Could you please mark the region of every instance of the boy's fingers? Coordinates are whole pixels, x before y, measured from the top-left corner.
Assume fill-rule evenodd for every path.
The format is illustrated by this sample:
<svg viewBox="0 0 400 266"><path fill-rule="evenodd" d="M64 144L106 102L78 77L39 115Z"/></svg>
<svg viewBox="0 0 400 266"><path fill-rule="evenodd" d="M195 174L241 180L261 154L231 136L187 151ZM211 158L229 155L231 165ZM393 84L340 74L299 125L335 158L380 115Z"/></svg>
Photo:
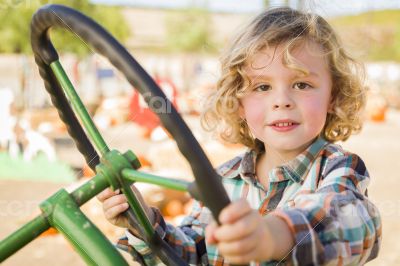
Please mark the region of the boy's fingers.
<svg viewBox="0 0 400 266"><path fill-rule="evenodd" d="M240 199L240 200L233 202L226 207L222 210L219 216L219 220L222 224L227 223L232 223L240 218L245 215L252 211L252 209L249 205L247 201L244 199Z"/></svg>
<svg viewBox="0 0 400 266"><path fill-rule="evenodd" d="M114 219L123 212L129 207L128 203L122 203L124 204L117 205L106 210L104 212L105 217L109 220Z"/></svg>
<svg viewBox="0 0 400 266"><path fill-rule="evenodd" d="M107 188L101 192L96 196L99 201L102 202L107 199L110 198L110 197L115 195L113 191L112 192L111 188Z"/></svg>
<svg viewBox="0 0 400 266"><path fill-rule="evenodd" d="M205 234L206 238L206 242L210 243L208 244L213 244L217 243L217 240L214 235L215 232L218 227L217 223L214 221L210 223L206 228Z"/></svg>
<svg viewBox="0 0 400 266"><path fill-rule="evenodd" d="M116 195L108 199L103 202L103 208L105 211L115 206L120 205L127 202L125 195L121 194L122 195Z"/></svg>
<svg viewBox="0 0 400 266"><path fill-rule="evenodd" d="M249 213L240 219L233 223L229 224L224 224L217 229L214 234L215 238L219 241L224 241L228 242L238 240L236 239L244 238L251 234L256 229L260 222L260 219L262 219L257 212L253 210L251 213Z"/></svg>
<svg viewBox="0 0 400 266"><path fill-rule="evenodd" d="M225 256L227 255L234 256L243 255L248 253L255 249L258 243L257 242L257 234L254 233L247 236L236 241L229 242L223 241L224 242L219 242L218 246L218 250Z"/></svg>

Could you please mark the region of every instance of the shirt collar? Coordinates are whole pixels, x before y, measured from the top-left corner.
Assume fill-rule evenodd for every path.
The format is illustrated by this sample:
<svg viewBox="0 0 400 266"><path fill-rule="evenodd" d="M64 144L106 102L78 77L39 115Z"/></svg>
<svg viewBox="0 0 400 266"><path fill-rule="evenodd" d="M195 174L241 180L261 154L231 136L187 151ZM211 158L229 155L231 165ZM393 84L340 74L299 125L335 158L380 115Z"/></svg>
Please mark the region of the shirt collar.
<svg viewBox="0 0 400 266"><path fill-rule="evenodd" d="M283 181L289 179L295 182L300 183L303 181L310 169L314 161L318 156L321 151L328 142L322 137L318 137L307 149L293 159L271 170L273 172L270 176L270 182L276 182ZM255 171L256 161L258 154L254 149L248 149L244 154L241 161L239 166L236 171L231 172L228 177L234 177L240 175L240 177L246 181L251 183L255 182Z"/></svg>
<svg viewBox="0 0 400 266"><path fill-rule="evenodd" d="M293 159L283 164L282 167L289 175L288 177L292 179L295 182L302 182L308 173L313 164L313 163L328 142L322 137L318 137L308 148Z"/></svg>

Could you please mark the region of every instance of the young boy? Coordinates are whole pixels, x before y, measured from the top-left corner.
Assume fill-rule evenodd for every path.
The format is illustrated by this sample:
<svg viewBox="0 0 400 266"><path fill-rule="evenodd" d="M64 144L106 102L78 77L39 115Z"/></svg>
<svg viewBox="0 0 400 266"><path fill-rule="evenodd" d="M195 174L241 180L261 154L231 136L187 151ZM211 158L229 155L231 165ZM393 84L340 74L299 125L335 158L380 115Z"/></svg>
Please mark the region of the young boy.
<svg viewBox="0 0 400 266"><path fill-rule="evenodd" d="M249 147L248 151L220 166L217 171L223 178L223 184L233 202L222 211L219 218L221 225L216 224L207 208L196 202L192 212L178 228L165 223L158 210L148 208L148 212L158 233L169 243L184 260L193 265L222 265L255 262L264 265L283 263L298 265L316 265L327 264L350 265L363 264L377 256L381 240L381 221L377 209L367 198L369 175L361 158L333 143L345 139L362 128L360 114L365 102L365 93L358 65L344 50L335 33L326 21L318 15L306 14L287 8L279 8L266 11L254 19L236 38L221 59L221 77L204 113L202 122L205 128L218 130L224 139L236 143L241 143ZM103 202L105 215L113 224L132 229L120 214L128 208L125 197L108 189L97 197ZM134 249L141 254L149 265L156 265L159 261L143 241L128 229L127 237L119 242L121 248Z"/></svg>

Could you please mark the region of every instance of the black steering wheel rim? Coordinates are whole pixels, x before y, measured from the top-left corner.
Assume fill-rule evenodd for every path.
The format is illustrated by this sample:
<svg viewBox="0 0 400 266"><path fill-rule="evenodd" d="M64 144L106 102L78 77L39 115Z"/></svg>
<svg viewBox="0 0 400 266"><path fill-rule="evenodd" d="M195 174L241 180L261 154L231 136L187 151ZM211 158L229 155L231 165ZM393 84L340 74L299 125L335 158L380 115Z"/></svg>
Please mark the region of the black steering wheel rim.
<svg viewBox="0 0 400 266"><path fill-rule="evenodd" d="M98 155L75 115L62 89L51 70L49 65L59 59L57 52L51 42L49 31L51 27L63 28L72 32L78 36L87 44L94 48L96 52L109 59L112 65L124 74L131 85L139 91L142 95L146 94L145 100L154 97L160 97L171 107L168 113L164 112L158 112L152 104L148 105L159 117L161 122L175 140L180 151L188 161L195 177L196 186L201 200L211 211L216 220L221 210L229 204L230 200L221 182L221 177L217 174L197 141L186 124L165 95L154 81L123 46L110 34L103 28L91 19L77 11L65 6L52 4L42 7L34 14L31 24L31 42L34 55L40 74L44 81L46 89L51 96L52 102L57 109L60 117L67 127L69 133L74 140L79 150L84 156L86 161L93 170L99 162Z"/></svg>

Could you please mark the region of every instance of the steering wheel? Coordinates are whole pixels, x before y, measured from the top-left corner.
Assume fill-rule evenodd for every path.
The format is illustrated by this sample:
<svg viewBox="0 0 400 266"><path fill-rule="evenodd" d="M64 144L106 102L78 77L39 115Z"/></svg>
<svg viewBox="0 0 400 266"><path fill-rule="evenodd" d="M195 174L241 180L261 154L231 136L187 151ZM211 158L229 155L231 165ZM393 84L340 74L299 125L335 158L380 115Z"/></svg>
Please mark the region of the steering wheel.
<svg viewBox="0 0 400 266"><path fill-rule="evenodd" d="M195 179L195 187L192 191L197 191L199 199L210 209L214 217L218 222L218 216L221 210L231 202L221 182L221 177L216 173L201 147L182 118L162 91L153 80L131 55L117 40L98 24L88 17L75 10L65 6L52 4L44 6L34 14L31 24L31 40L34 56L46 89L50 95L53 105L57 108L59 116L65 124L70 135L89 166L94 170L100 162L100 158L90 139L85 132L69 102L60 83L57 79L50 65L60 59L50 39L49 29L53 27L63 28L74 33L87 44L94 48L96 52L107 58L115 68L122 72L131 85L143 95L149 106L159 117L163 125L175 140L179 149L191 166ZM154 247L154 243L159 243L160 250L155 251L158 256L169 265L185 265L176 254L172 254L172 249L161 239L154 240L149 247ZM160 112L150 101L155 97L161 99L171 108L169 112ZM128 217L132 217L133 213L129 212ZM100 150L101 155L105 154Z"/></svg>

